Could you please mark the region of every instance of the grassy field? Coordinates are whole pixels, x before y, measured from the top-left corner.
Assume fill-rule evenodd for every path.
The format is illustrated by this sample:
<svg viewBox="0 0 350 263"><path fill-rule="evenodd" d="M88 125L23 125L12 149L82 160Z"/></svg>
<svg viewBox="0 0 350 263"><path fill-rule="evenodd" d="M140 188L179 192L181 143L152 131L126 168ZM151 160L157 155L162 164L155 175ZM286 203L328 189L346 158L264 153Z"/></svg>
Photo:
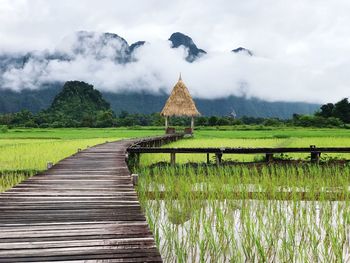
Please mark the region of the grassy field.
<svg viewBox="0 0 350 263"><path fill-rule="evenodd" d="M350 167L322 166L308 164L303 166L264 166L259 169L245 166L211 168L206 167L197 169L185 167L175 169L171 167L164 168L143 168L138 171L140 175L138 189L140 200L165 262L348 262L350 246L349 242L350 234ZM342 196L341 201L330 201L329 194ZM255 198L249 197L252 192L256 193Z"/></svg>
<svg viewBox="0 0 350 263"><path fill-rule="evenodd" d="M346 165L319 165L306 164L282 166L277 164L272 166L232 166L210 167L200 166L196 168L186 166L149 168L149 165L161 161L169 161L169 155L155 154L141 156L141 165L136 172L140 175L138 189L140 200L148 221L155 235L158 246L166 262L348 262L350 253L350 167ZM307 147L311 145L324 146L350 146L350 131L333 129L276 129L271 130L248 130L226 131L203 130L197 131L194 138L178 141L164 147ZM206 156L193 154L178 154L176 158L178 163L195 162L205 162ZM258 156L223 155L223 159L230 158L241 161L251 161ZM334 157L350 159L350 155L329 155ZM307 158L307 156L294 154L293 158Z"/></svg>
<svg viewBox="0 0 350 263"><path fill-rule="evenodd" d="M142 130L116 129L12 129L5 133L0 133L0 192L5 190L11 187L27 177L34 174L39 171L45 170L48 162L56 163L61 160L77 152L78 149L82 149L109 141L113 141L128 138L149 136L162 133L161 131L148 129Z"/></svg>
<svg viewBox="0 0 350 263"><path fill-rule="evenodd" d="M299 165L246 166L194 167L179 166L175 168L166 166L150 168L149 165L161 161L169 161L169 155L145 155L141 156L141 166L135 169L139 176L138 190L140 201L155 237L163 258L167 262L346 262L350 260L350 166L346 165L339 166L303 164ZM45 169L47 162L56 162L86 147L109 141L133 137L141 137L162 134L162 129L147 128L138 130L122 129L16 129L0 135L0 191L4 191L36 172ZM350 146L350 130L342 129L253 129L239 126L236 130L221 128L201 129L195 132L195 138L182 140L164 147L307 147L310 145L325 146ZM177 155L177 162L184 163L191 161L204 163L205 155L185 155ZM223 159L227 158L250 161L258 156L224 156ZM306 158L306 156L294 155L293 158ZM350 159L350 156L342 155L337 157Z"/></svg>

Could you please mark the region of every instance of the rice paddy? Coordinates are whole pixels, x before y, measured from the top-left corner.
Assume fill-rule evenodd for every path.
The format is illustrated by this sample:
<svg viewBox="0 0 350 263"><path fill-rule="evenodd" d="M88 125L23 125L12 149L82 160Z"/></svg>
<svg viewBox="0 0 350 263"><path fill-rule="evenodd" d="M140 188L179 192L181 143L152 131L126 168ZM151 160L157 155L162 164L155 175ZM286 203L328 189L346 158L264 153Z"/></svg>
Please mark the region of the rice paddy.
<svg viewBox="0 0 350 263"><path fill-rule="evenodd" d="M4 133L0 133L0 192L8 189L17 184L29 176L33 175L38 172L46 169L48 163L55 163L77 152L78 149L82 150L92 146L110 141L133 137L148 136L161 133L159 130L138 130L116 129L15 129Z"/></svg>
<svg viewBox="0 0 350 263"><path fill-rule="evenodd" d="M206 154L176 154L176 167L165 165L153 165L162 162L169 163L169 154L142 154L140 165L135 172L139 174L138 191L140 200L162 256L165 262L350 262L350 166L346 164L328 164L318 165L306 163L284 165L280 164L239 165L214 167L205 165ZM198 131L194 138L175 142L163 147L308 147L313 144L320 147L333 146L350 146L350 133L346 129L337 134L335 130L295 130L284 131ZM252 155L224 155L222 160L247 161L261 160L264 156ZM323 160L338 159L350 159L349 154L328 154L321 156ZM304 154L290 154L288 158L308 160L309 156ZM201 163L202 165L185 165L188 163Z"/></svg>
<svg viewBox="0 0 350 263"><path fill-rule="evenodd" d="M175 157L178 165L174 167L165 165L159 166L153 164L164 161L169 163L169 155L155 154L142 154L141 165L133 169L139 176L137 189L142 207L155 238L158 247L165 262L350 262L350 164L326 164L318 165L306 163L284 165L280 164L239 165L214 167L204 165L207 156L194 154L179 154ZM162 134L162 130L153 129L137 130L113 129L22 129L0 134L0 192L6 190L37 172L45 169L48 162L55 163L81 149L108 141L126 138ZM194 138L177 141L164 147L275 147L350 146L350 131L331 129L274 129L267 130L198 130ZM254 161L262 156L236 155L224 155L222 160ZM324 156L324 158L350 158L344 154ZM295 159L308 159L305 155L290 155ZM196 166L184 165L189 162L203 163Z"/></svg>
<svg viewBox="0 0 350 263"><path fill-rule="evenodd" d="M308 164L303 166L270 166L256 167L238 166L206 167L192 168L184 166L180 167L144 168L138 171L140 175L138 189L140 200L165 262L346 262L350 260L350 224L350 207L349 202L350 166L320 166ZM336 193L340 201L331 201L329 193ZM252 198L251 192L256 193Z"/></svg>

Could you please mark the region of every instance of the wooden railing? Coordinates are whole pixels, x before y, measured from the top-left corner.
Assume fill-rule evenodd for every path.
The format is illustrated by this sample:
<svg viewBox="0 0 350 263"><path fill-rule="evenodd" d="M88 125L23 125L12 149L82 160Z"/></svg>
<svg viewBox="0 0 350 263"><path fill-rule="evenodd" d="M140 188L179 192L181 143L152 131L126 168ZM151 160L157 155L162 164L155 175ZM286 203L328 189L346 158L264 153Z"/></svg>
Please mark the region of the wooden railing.
<svg viewBox="0 0 350 263"><path fill-rule="evenodd" d="M133 149L164 149L159 147L163 146L162 145L177 141L178 140L183 138L185 134L183 133L177 133L173 134L168 134L159 136L155 136L141 139L136 141L133 145L130 146L127 150L126 161L127 159L128 164L132 166L138 164L140 159L140 153L138 152L134 152Z"/></svg>
<svg viewBox="0 0 350 263"><path fill-rule="evenodd" d="M170 163L174 165L176 160L176 154L207 154L207 161L209 164L209 154L215 154L216 164L220 164L222 162L222 158L223 154L265 154L266 158L265 159L266 162L272 162L274 159L274 154L291 153L309 153L311 162L317 163L320 159L321 153L350 153L350 147L317 147L314 145L310 145L310 147L298 148L294 147L282 148L228 148L224 147L218 148L170 148L152 147L140 145L135 145L135 146L128 148L128 153L137 155L139 160L139 155L143 153L153 154L164 153L170 153Z"/></svg>

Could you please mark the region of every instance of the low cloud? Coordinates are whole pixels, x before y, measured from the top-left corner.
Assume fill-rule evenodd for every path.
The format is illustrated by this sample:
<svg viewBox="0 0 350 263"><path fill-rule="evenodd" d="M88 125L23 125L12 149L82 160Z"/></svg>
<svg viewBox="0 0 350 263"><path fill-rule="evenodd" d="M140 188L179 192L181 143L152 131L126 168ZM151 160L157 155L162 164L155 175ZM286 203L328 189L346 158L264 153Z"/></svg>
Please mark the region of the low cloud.
<svg viewBox="0 0 350 263"><path fill-rule="evenodd" d="M184 48L172 49L169 41L157 40L137 48L132 55L130 63L120 63L119 59L126 59L129 55L123 41L114 39L102 45L98 40L101 34L94 34L88 42L79 42L76 35L64 38L61 44L53 51L48 51L32 53L24 63L10 64L4 68L0 76L2 88L9 88L14 90L29 89L39 89L44 83L57 82L64 82L70 80L81 80L92 84L101 91L119 92L127 90L134 91L145 90L154 93L161 91L169 92L176 82L180 71L184 80L194 97L203 98L219 98L231 95L255 97L270 101L298 101L319 102L334 101L347 95L348 72L344 69L350 66L348 61L343 61L339 64L310 66L297 64L287 61L260 56L249 56L244 53L220 52L209 52L192 63L188 63L185 59L188 51Z"/></svg>

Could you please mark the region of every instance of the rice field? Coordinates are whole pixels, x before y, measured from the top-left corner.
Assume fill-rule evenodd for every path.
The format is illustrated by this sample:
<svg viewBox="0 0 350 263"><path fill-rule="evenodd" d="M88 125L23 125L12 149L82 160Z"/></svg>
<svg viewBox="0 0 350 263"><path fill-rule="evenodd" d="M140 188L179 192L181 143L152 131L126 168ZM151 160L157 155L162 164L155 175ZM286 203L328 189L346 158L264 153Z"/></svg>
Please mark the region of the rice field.
<svg viewBox="0 0 350 263"><path fill-rule="evenodd" d="M350 262L350 165L317 165L306 163L298 165L240 165L219 167L202 165L196 167L181 165L190 162L203 163L207 160L205 155L187 154L178 154L175 161L180 164L175 167L150 165L163 161L169 162L169 155L155 154L142 154L141 165L134 168L139 177L137 189L140 201L163 258L165 262ZM129 130L125 129L19 129L0 134L0 193L39 171L46 169L47 162L55 163L81 149L108 141L162 134L163 130L155 129ZM316 129L216 130L198 130L194 138L181 140L164 147L307 147L311 145L324 146L350 146L350 130L324 129ZM222 160L252 161L263 157L244 155L224 155ZM308 157L299 154L290 157L297 159L304 159ZM332 158L350 158L346 155L332 156Z"/></svg>
<svg viewBox="0 0 350 263"><path fill-rule="evenodd" d="M196 168L184 167L140 168L139 175L138 193L143 208L165 262L348 262L350 258L350 166L320 166L307 164L303 166L265 166L258 168L243 166L202 167ZM331 202L329 193L337 193L341 200ZM256 193L254 198L250 197L252 192Z"/></svg>
<svg viewBox="0 0 350 263"><path fill-rule="evenodd" d="M160 133L160 130L138 130L116 129L15 129L5 133L0 133L0 192L4 191L19 183L26 178L46 169L49 162L54 164L63 159L75 153L80 149L82 150L92 146L110 141L120 140L125 138L151 136Z"/></svg>
<svg viewBox="0 0 350 263"><path fill-rule="evenodd" d="M140 166L134 169L139 175L137 188L140 200L162 256L165 262L350 262L350 168L348 164L318 165L307 163L284 165L280 164L264 165L205 166L206 154L176 154L177 166L173 167L165 165L157 166L152 165L161 162L169 162L169 154L142 154ZM178 141L163 147L308 147L313 144L320 147L333 146L350 146L350 132L346 130L339 131L330 129L322 130L292 129L293 130L251 131L198 131L193 138ZM254 155L224 155L222 160L247 161L261 160L264 156ZM349 154L322 154L323 159L350 159ZM289 154L288 158L307 160L310 156L303 154ZM182 165L191 162L204 164L197 166Z"/></svg>

